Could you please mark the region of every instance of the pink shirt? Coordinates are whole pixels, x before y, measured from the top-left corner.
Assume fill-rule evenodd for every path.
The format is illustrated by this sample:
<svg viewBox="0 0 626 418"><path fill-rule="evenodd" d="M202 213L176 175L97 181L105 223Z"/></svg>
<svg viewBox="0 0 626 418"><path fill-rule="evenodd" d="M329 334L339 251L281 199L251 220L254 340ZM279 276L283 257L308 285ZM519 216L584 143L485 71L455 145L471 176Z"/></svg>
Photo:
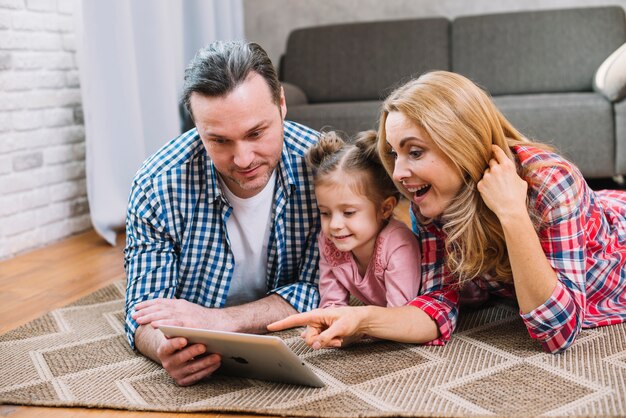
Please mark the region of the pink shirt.
<svg viewBox="0 0 626 418"><path fill-rule="evenodd" d="M420 285L420 249L416 236L405 224L392 218L376 238L375 249L364 276L360 277L357 264L351 252L344 252L337 249L331 241L321 232L318 241L320 252L320 277L319 284L321 299L320 308L348 305L350 294L367 305L388 306L402 306L413 300L419 293Z"/></svg>

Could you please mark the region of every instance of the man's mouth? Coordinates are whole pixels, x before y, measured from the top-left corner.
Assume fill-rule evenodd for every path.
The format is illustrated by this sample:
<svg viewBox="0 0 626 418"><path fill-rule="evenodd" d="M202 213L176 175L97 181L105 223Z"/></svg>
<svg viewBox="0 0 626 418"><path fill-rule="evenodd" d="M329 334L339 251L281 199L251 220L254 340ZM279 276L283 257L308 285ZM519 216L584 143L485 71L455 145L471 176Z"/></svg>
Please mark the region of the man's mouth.
<svg viewBox="0 0 626 418"><path fill-rule="evenodd" d="M238 174L242 175L243 176L250 176L250 175L255 173L258 168L262 166L260 165L255 166L255 167L243 170L237 170Z"/></svg>

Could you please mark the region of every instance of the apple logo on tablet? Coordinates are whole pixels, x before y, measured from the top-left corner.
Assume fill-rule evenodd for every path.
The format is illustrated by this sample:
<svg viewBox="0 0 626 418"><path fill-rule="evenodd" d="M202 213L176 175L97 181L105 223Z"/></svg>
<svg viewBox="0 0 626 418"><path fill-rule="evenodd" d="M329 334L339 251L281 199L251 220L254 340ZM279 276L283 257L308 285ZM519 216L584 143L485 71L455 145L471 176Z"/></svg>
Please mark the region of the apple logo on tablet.
<svg viewBox="0 0 626 418"><path fill-rule="evenodd" d="M250 363L244 358L240 357L229 357L233 360L238 363L242 364L246 364Z"/></svg>

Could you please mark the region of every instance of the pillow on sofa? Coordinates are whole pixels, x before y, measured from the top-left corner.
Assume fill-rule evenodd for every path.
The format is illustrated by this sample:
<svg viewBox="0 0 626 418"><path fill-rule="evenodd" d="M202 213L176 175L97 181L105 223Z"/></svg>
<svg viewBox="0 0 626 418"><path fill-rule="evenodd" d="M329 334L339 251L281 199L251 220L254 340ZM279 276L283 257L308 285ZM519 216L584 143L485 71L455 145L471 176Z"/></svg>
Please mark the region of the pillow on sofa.
<svg viewBox="0 0 626 418"><path fill-rule="evenodd" d="M595 91L603 95L611 101L618 101L626 95L626 42L611 54L598 68L595 74L593 85Z"/></svg>

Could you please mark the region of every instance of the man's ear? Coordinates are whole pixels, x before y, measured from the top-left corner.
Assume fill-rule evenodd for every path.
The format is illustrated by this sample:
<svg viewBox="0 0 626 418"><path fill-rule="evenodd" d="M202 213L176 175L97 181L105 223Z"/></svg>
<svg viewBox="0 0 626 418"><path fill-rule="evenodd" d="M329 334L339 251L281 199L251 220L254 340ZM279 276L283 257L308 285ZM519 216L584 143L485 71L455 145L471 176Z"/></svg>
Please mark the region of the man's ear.
<svg viewBox="0 0 626 418"><path fill-rule="evenodd" d="M287 113L287 109L285 96L283 88L281 84L280 93L280 105L281 115L284 122L285 118L285 117Z"/></svg>
<svg viewBox="0 0 626 418"><path fill-rule="evenodd" d="M393 214L393 212L398 202L397 198L394 196L390 196L383 200L383 201L381 205L381 213L383 218L386 219L390 219Z"/></svg>

